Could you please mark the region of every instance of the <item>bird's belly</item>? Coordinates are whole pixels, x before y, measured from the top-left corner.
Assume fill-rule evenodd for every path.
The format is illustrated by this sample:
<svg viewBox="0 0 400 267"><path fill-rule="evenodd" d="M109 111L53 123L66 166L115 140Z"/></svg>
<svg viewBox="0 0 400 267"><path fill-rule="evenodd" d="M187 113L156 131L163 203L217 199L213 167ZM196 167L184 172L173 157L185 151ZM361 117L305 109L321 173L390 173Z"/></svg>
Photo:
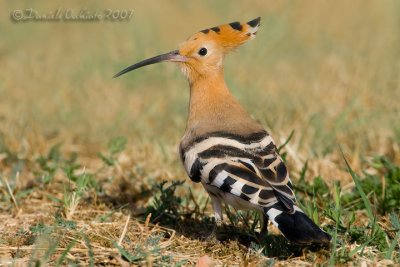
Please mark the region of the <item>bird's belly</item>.
<svg viewBox="0 0 400 267"><path fill-rule="evenodd" d="M218 188L212 185L202 183L207 192L221 200L222 202L231 206L238 210L253 210L257 211L262 210L262 206L256 205L248 201L246 201L241 198L230 193L224 192L222 191Z"/></svg>

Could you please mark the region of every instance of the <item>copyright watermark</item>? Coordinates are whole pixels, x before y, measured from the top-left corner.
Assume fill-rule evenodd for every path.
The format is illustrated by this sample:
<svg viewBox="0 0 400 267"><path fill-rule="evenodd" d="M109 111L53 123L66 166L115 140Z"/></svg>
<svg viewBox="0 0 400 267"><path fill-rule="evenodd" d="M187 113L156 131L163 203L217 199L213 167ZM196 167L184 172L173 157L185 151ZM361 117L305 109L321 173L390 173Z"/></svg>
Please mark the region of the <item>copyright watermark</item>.
<svg viewBox="0 0 400 267"><path fill-rule="evenodd" d="M67 8L63 8L61 7L49 12L41 12L33 8L17 9L13 10L10 15L10 19L15 22L97 22L101 21L118 22L130 21L133 17L134 11L133 9L112 9L94 10L90 10L86 8L77 9Z"/></svg>

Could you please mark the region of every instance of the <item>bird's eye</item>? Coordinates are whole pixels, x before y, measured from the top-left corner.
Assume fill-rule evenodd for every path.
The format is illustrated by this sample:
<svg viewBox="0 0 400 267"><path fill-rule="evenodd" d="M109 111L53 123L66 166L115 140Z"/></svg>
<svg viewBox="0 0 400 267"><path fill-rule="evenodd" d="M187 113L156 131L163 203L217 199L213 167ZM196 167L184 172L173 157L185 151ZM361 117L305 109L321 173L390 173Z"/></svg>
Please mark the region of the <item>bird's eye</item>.
<svg viewBox="0 0 400 267"><path fill-rule="evenodd" d="M203 47L204 48L201 48L198 52L199 55L201 56L205 56L207 53L207 49Z"/></svg>

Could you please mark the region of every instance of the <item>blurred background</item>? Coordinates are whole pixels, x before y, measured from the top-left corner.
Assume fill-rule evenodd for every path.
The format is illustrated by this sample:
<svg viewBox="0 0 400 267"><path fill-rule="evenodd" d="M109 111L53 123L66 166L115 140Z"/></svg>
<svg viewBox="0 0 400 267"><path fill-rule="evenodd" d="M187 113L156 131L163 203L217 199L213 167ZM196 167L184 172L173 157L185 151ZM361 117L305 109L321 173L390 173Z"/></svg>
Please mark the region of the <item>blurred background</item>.
<svg viewBox="0 0 400 267"><path fill-rule="evenodd" d="M400 2L395 0L369 1L255 1L241 2L223 1L182 1L161 4L156 1L82 1L58 2L4 1L0 2L0 144L28 157L47 149L51 143L62 142L64 149L77 151L92 157L111 137L124 136L128 138L133 157L141 158L139 151L161 158L151 163L157 167L164 162L167 172L183 174L182 168L175 169L179 164L176 148L185 128L189 95L188 84L177 66L167 63L147 67L116 79L111 77L123 68L140 60L175 49L180 42L202 29L236 21L246 21L262 16L262 25L256 39L248 43L226 58L225 65L226 80L233 93L252 115L271 131L277 143L282 144L294 129L294 135L287 148L291 164L299 169L307 159L321 160L315 167L318 173L320 164L331 167L327 172L331 175L336 163L343 165L339 150L339 144L350 157L354 168L359 168L365 158L384 154L399 162L400 120ZM11 17L13 10L31 8L41 14L55 12L58 8L69 9L77 13L83 8L103 15L106 10L133 10L133 17L127 21L35 21L15 22Z"/></svg>
<svg viewBox="0 0 400 267"><path fill-rule="evenodd" d="M395 265L395 261L377 262L392 257L399 225L400 108L400 0L278 1L274 0L244 1L127 1L27 1L0 1L0 222L0 264L21 266L87 262L87 265L109 262L113 252L116 267L122 264L118 257L122 253L116 242L135 255L144 249L149 251L139 257L128 256L150 266L154 259L170 259L166 266L183 259L194 265L200 256L208 254L221 265L243 264L254 265L265 256L288 260L281 266L350 264L355 265ZM190 182L180 162L177 147L185 130L189 98L189 85L174 63L151 65L113 80L113 75L135 62L176 49L179 43L200 30L236 21L246 22L259 16L263 19L257 37L226 57L224 66L227 84L246 109L270 131L278 146L288 142L282 151L291 172L300 206L318 223L335 236L331 250L315 253L280 242L278 238L267 247L239 245L239 232L227 232L231 242L208 242L203 239L211 228L212 207L201 185ZM116 20L76 21L30 19L17 21L16 10L29 17L31 10L39 16L66 12L105 15L110 12L117 15ZM247 217L235 212L235 217L227 216L235 229L249 229ZM343 154L363 182L356 188L344 161ZM123 11L133 15L129 20L117 19ZM274 266L274 259L269 259L263 265ZM368 195L362 198L357 190Z"/></svg>

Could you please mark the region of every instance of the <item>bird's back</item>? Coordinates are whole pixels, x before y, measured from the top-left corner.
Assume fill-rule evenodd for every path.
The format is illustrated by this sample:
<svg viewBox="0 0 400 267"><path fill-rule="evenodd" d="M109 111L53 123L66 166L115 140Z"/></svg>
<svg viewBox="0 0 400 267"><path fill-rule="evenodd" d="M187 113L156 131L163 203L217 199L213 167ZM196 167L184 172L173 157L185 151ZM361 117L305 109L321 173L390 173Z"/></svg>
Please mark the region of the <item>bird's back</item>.
<svg viewBox="0 0 400 267"><path fill-rule="evenodd" d="M219 192L219 196L225 203L227 194L233 195L246 201L252 206L266 207L270 206L279 201L283 203L288 210L292 210L295 199L286 167L276 150L276 147L272 138L266 131L263 130L245 135L240 135L227 132L211 132L204 135L193 138L189 141L184 139L180 147L180 153L182 161L189 176L193 181L202 183L208 189L214 193Z"/></svg>

